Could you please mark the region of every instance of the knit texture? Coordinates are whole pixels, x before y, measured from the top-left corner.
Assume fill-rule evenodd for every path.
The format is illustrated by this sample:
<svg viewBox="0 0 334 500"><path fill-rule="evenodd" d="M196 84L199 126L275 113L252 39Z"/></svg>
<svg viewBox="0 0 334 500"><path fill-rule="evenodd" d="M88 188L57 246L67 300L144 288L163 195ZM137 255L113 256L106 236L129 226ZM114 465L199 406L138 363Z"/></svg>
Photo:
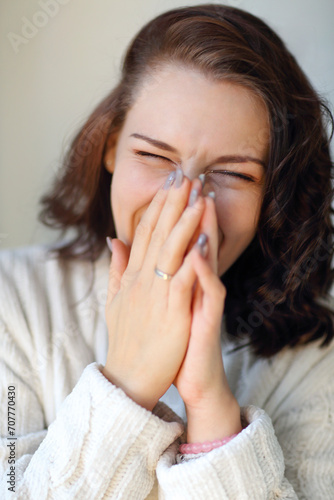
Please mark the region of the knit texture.
<svg viewBox="0 0 334 500"><path fill-rule="evenodd" d="M104 315L110 256L107 250L94 265L87 262L64 262L48 258L44 246L0 251L0 387L1 395L0 418L0 497L6 499L37 500L96 499L211 499L255 500L284 499L333 500L334 493L334 346L320 349L317 344L295 349L286 349L269 360L258 359L247 350L230 352L231 345L223 343L224 366L231 388L242 407L243 431L226 445L199 456L178 454L179 442L185 440L182 403L170 390L151 412L139 406L100 373L107 355L107 331ZM8 386L15 386L15 493L9 490L9 443L14 442L8 433Z"/></svg>

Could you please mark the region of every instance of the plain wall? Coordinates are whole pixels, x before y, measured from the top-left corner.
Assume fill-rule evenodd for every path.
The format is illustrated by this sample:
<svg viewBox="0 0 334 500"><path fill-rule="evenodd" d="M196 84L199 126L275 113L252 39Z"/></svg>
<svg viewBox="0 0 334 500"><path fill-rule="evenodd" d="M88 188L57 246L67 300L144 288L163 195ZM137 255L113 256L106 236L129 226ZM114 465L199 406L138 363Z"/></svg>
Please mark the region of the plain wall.
<svg viewBox="0 0 334 500"><path fill-rule="evenodd" d="M75 132L95 106L117 81L120 63L126 46L143 24L156 15L173 7L206 3L202 1L186 3L178 1L156 0L14 0L1 0L0 7L0 89L0 248L32 244L53 241L57 233L43 228L37 221L38 200L58 171L62 155ZM264 19L281 35L318 91L332 103L334 102L334 32L333 28L334 0L231 0L224 3L247 10Z"/></svg>

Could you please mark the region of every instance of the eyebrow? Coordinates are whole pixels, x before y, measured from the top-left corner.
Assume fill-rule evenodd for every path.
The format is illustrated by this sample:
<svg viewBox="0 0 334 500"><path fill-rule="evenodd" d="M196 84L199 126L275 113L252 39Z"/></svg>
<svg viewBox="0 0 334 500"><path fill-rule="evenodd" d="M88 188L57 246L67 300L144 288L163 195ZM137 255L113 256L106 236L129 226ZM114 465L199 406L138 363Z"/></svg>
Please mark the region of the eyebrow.
<svg viewBox="0 0 334 500"><path fill-rule="evenodd" d="M224 155L215 159L211 164L222 163L244 163L251 162L259 164L265 168L266 168L265 162L257 158L251 156L245 155L247 156L241 155ZM179 152L172 146L166 143L156 139L151 138L141 134L134 133L129 136L143 140L156 147L160 149L174 153L179 155Z"/></svg>

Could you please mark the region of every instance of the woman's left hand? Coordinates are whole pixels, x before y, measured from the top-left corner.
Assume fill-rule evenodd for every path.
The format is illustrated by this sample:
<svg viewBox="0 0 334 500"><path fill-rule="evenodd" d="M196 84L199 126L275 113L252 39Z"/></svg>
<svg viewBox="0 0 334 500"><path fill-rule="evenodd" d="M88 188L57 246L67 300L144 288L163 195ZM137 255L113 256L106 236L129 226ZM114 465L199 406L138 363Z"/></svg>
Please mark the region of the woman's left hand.
<svg viewBox="0 0 334 500"><path fill-rule="evenodd" d="M174 382L185 404L188 422L187 429L187 441L191 442L221 439L241 431L240 408L230 389L225 375L221 350L220 331L226 293L226 289L217 275L218 231L214 202L211 198L206 197L206 206L201 225L201 229L208 237L207 254L202 256L199 251L192 252L192 263L197 276L197 282L192 305L192 320L190 337L185 357Z"/></svg>

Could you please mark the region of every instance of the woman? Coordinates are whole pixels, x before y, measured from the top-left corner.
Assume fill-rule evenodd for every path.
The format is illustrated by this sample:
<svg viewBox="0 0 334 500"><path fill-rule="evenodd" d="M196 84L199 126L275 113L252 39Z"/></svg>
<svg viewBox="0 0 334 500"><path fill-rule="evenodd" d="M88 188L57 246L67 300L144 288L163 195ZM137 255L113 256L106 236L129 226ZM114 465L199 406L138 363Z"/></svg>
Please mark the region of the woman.
<svg viewBox="0 0 334 500"><path fill-rule="evenodd" d="M331 220L332 168L323 118L326 109L279 38L262 21L240 10L216 4L176 9L157 17L141 30L127 51L120 83L96 109L73 142L61 178L57 179L51 192L43 198L42 220L53 227L75 228L78 236L54 250L52 260L44 248L2 253L1 346L3 397L16 404L10 435L2 417L2 485L9 499L14 490L18 498L163 498L309 498L332 498L334 493L333 364L333 315L326 302L332 281L333 229ZM177 388L186 412L173 400L172 383ZM105 242L107 236L112 255L108 277L109 257ZM184 416L185 424L160 398ZM227 333L219 334L223 314Z"/></svg>

